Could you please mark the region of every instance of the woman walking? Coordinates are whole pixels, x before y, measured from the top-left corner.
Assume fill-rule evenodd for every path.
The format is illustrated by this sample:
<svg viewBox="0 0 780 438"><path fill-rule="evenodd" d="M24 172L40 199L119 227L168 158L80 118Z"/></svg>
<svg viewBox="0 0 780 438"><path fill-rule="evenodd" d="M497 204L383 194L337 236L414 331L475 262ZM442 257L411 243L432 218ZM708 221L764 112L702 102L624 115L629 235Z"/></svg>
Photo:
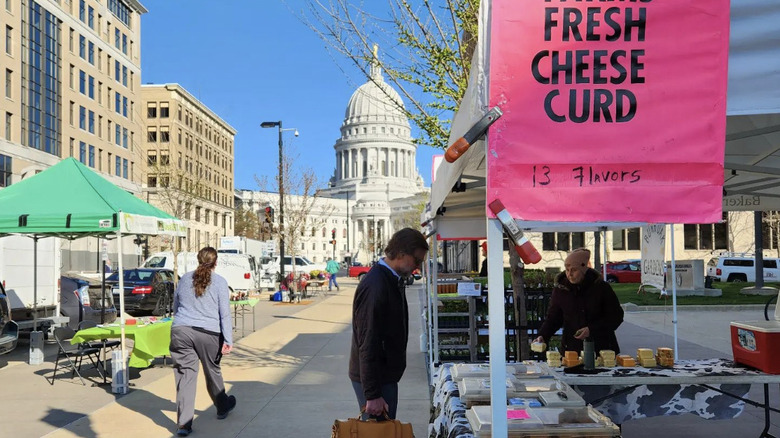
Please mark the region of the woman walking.
<svg viewBox="0 0 780 438"><path fill-rule="evenodd" d="M171 332L170 352L173 360L177 395L177 436L186 436L191 433L194 414L194 409L199 362L203 365L208 392L217 410L217 419L224 419L236 404L236 398L226 394L219 364L223 354L229 354L232 349L232 325L229 302L229 290L226 280L213 272L217 262L217 251L211 247L205 247L199 251L197 256L199 264L195 271L186 273L180 280L174 295L173 311L174 315Z"/></svg>

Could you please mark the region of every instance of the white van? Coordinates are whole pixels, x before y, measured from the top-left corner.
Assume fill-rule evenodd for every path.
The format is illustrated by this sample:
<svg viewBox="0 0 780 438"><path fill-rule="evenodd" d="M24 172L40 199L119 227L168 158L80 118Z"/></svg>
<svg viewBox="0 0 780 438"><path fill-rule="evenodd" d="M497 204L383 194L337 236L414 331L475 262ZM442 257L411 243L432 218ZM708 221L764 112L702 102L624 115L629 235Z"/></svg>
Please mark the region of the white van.
<svg viewBox="0 0 780 438"><path fill-rule="evenodd" d="M245 292L256 291L258 287L256 270L253 257L246 254L218 253L216 272L226 279L231 290L235 292ZM177 273L180 278L184 273L195 270L198 265L196 252L183 252L177 254ZM164 268L173 270L173 258L170 252L153 253L144 263L142 267L151 268Z"/></svg>
<svg viewBox="0 0 780 438"><path fill-rule="evenodd" d="M755 282L755 261L754 256L744 255L738 256L722 255L715 259L711 260L708 264L708 274L714 277L716 281L739 282ZM780 259L776 258L763 258L763 278L765 282L780 282ZM713 274L710 264L715 264Z"/></svg>

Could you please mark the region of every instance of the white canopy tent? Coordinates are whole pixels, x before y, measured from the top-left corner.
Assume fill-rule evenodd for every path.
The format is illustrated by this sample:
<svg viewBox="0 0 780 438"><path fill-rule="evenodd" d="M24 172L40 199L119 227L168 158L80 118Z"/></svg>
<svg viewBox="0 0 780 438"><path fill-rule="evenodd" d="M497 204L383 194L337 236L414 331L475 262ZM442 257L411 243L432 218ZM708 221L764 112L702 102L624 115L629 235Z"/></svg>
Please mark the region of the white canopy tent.
<svg viewBox="0 0 780 438"><path fill-rule="evenodd" d="M739 208L744 201L730 201L735 196L759 196L767 209L780 209L780 2L773 0L732 0L727 111L727 129L724 182L724 209L739 210L756 210L761 208ZM504 383L506 376L503 306L503 262L502 247L503 229L498 220L486 218L486 143L481 139L454 163L442 162L436 169L429 202L423 215L429 234L445 239L488 239L488 271L490 327L489 332L491 381L492 429L494 436L507 436L506 391ZM479 43L474 53L469 85L452 125L450 144L460 137L488 111L487 73L489 40L488 21L491 1L484 1L480 6ZM590 231L640 226L638 223L589 223L531 222L516 220L520 229L538 231Z"/></svg>

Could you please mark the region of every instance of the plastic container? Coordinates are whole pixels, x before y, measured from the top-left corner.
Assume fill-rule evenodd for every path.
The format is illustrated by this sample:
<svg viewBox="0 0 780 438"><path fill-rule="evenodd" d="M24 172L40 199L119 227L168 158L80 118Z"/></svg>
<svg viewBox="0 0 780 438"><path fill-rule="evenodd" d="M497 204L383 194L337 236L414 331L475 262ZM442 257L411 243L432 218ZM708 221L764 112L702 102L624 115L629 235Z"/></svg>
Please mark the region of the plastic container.
<svg viewBox="0 0 780 438"><path fill-rule="evenodd" d="M508 437L574 437L611 438L620 435L620 430L608 417L589 407L538 408L526 408L514 409L510 406L507 414ZM481 438L491 437L492 421L492 411L491 406L474 406L466 411L466 416L476 436Z"/></svg>
<svg viewBox="0 0 780 438"><path fill-rule="evenodd" d="M780 374L780 321L761 321L731 322L730 326L731 330L732 349L735 362L754 367L768 374Z"/></svg>

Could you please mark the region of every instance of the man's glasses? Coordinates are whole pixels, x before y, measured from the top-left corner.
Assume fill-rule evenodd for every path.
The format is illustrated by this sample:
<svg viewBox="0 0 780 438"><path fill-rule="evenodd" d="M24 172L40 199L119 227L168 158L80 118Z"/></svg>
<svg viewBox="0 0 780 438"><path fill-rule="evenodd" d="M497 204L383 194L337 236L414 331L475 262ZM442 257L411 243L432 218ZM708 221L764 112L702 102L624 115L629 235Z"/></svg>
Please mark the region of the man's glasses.
<svg viewBox="0 0 780 438"><path fill-rule="evenodd" d="M424 256L423 258L419 258L416 256L412 254L410 254L414 260L415 264L415 266L421 266L424 261Z"/></svg>

